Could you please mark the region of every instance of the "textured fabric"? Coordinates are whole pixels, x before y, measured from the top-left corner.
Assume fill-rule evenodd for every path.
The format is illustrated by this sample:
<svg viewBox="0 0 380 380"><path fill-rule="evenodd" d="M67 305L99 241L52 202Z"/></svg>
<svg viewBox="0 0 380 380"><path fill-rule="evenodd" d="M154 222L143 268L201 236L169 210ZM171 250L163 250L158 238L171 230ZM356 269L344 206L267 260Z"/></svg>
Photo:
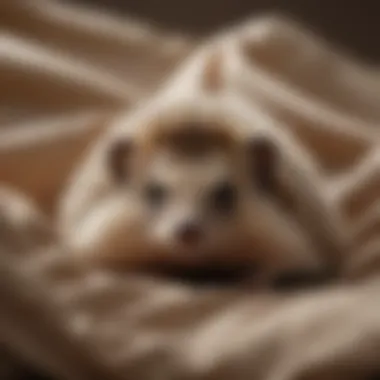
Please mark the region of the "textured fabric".
<svg viewBox="0 0 380 380"><path fill-rule="evenodd" d="M0 121L0 179L5 186L0 195L0 285L3 306L0 310L0 335L5 344L36 364L69 379L121 378L130 379L260 379L276 380L299 379L363 379L380 373L380 286L376 279L287 296L235 290L201 290L153 279L122 275L77 266L58 242L52 223L38 212L39 207L54 221L54 207L69 174L89 143L95 140L120 110L124 112L153 93L172 70L197 47L197 42L186 36L175 36L124 20L118 20L84 10L63 7L52 1L3 0L0 4L0 23L3 33L0 43ZM257 100L278 118L296 125L316 125L325 137L344 126L360 157L378 141L377 125L380 119L380 74L337 54L285 21L270 19L249 22L241 27L242 37L251 26L260 32L251 50L250 69L262 78L257 85ZM347 157L338 145L331 145L331 153L342 156L342 164L328 174L348 169L358 157ZM313 138L310 147L319 142Z"/></svg>

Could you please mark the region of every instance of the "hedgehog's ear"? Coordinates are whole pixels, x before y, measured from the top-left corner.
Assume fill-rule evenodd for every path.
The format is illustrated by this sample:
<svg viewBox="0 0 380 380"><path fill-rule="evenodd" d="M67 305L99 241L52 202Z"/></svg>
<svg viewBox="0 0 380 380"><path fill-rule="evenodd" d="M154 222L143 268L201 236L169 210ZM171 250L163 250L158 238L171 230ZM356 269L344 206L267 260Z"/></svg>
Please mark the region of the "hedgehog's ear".
<svg viewBox="0 0 380 380"><path fill-rule="evenodd" d="M106 153L106 163L109 170L113 179L118 182L128 181L131 175L132 163L132 155L134 147L133 140L126 138L124 139L118 139L110 143L110 144Z"/></svg>
<svg viewBox="0 0 380 380"><path fill-rule="evenodd" d="M211 52L207 58L201 74L201 88L207 92L218 92L223 88L224 84L223 59L223 53L219 50Z"/></svg>
<svg viewBox="0 0 380 380"><path fill-rule="evenodd" d="M247 145L248 167L250 178L257 189L266 193L276 193L278 185L278 177L279 153L277 145L269 137L263 136L258 136L250 139Z"/></svg>

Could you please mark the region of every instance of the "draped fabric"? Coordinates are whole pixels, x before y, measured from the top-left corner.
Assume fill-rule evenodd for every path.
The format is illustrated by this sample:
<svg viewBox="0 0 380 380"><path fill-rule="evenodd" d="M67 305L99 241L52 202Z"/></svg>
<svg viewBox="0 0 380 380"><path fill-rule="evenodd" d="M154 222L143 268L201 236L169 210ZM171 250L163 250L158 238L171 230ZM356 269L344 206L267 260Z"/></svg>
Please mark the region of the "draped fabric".
<svg viewBox="0 0 380 380"><path fill-rule="evenodd" d="M112 17L90 10L64 6L52 0L3 0L0 4L0 180L2 184L0 195L0 330L1 344L42 369L69 379L262 379L274 380L301 379L362 379L380 374L380 286L376 276L358 283L336 285L318 290L287 295L230 289L196 289L160 280L118 274L76 266L58 240L53 227L57 199L71 172L89 144L95 140L120 111L127 112L154 92L174 69L195 50L199 42L190 36L176 35L122 18ZM377 124L380 120L380 73L378 69L355 62L286 20L270 18L245 22L240 29L252 28L259 31L257 43L252 45L250 62L252 72L259 71L263 79L258 98L274 116L297 126L317 125L326 136L344 128L360 159L378 140ZM330 153L342 156L342 165L328 173L334 175L348 169L358 157L347 158L342 147L332 144ZM310 147L320 142L313 138Z"/></svg>

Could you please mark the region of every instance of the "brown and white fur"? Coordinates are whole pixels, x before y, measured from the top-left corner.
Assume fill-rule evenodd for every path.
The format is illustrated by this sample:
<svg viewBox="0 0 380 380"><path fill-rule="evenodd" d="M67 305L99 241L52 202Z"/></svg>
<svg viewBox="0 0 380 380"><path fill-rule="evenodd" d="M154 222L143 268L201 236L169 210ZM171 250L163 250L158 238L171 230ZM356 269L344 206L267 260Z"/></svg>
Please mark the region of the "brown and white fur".
<svg viewBox="0 0 380 380"><path fill-rule="evenodd" d="M254 107L225 86L219 51L215 50L206 61L198 82L201 91L176 92L166 91L126 120L121 120L94 148L76 174L63 202L61 216L64 238L77 253L93 262L125 264L127 268L144 265L158 264L201 265L210 261L251 266L266 277L285 272L308 270L312 271L335 267L346 246L338 214L323 193L317 167L307 153L299 149L296 141L262 111ZM213 214L206 193L226 182L236 188L238 201L232 216ZM144 188L152 180L169 188L168 198L160 210L155 212L147 205ZM202 238L200 244L189 247L178 241L176 233L188 221L200 224Z"/></svg>

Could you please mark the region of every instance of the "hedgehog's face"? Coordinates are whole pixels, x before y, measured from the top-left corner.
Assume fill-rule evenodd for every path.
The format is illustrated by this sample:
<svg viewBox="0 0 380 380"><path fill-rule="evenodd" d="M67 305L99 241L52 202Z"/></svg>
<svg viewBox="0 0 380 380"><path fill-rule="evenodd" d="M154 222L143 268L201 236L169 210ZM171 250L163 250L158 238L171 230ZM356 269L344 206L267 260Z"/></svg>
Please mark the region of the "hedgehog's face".
<svg viewBox="0 0 380 380"><path fill-rule="evenodd" d="M171 152L156 152L156 154L139 179L136 189L144 206L148 226L147 230L151 239L170 248L181 255L205 255L209 252L225 250L230 244L238 224L244 197L244 189L235 167L234 162L221 152L215 152L200 158L182 156Z"/></svg>

